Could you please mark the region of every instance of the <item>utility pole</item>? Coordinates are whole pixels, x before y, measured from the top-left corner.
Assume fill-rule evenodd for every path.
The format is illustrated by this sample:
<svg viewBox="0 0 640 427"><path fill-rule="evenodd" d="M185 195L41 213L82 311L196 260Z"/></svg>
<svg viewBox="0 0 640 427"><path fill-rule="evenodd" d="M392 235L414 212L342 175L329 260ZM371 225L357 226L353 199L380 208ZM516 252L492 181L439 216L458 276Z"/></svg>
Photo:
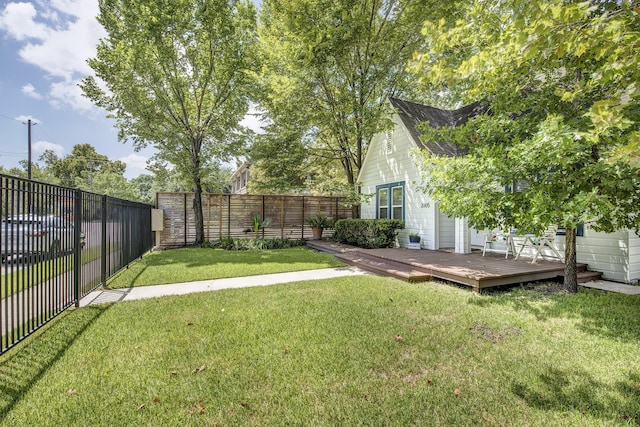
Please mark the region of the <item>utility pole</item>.
<svg viewBox="0 0 640 427"><path fill-rule="evenodd" d="M33 124L31 119L28 119L27 123L28 131L28 164L27 168L28 176L28 184L27 182L28 190L28 213L31 214L33 213L33 195L31 187L32 183L31 184L32 176L32 126L36 124L34 122Z"/></svg>
<svg viewBox="0 0 640 427"><path fill-rule="evenodd" d="M28 175L28 179L31 180L32 178L32 126L36 124L37 123L32 123L32 119L28 119L27 123L28 131L28 165L27 169Z"/></svg>

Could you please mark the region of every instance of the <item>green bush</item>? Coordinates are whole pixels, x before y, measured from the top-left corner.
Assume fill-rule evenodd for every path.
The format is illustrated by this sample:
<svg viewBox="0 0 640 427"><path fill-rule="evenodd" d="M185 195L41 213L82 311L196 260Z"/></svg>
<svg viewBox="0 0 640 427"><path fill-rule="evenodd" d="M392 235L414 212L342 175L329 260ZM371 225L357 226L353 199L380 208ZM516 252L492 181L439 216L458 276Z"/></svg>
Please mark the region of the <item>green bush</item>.
<svg viewBox="0 0 640 427"><path fill-rule="evenodd" d="M234 238L229 235L218 240L204 242L201 247L208 248L230 250L261 250L284 249L294 247L303 246L306 244L304 240L300 239L284 239L280 238L262 239L250 239Z"/></svg>
<svg viewBox="0 0 640 427"><path fill-rule="evenodd" d="M337 242L368 249L383 248L387 248L394 247L395 243L397 230L404 229L405 225L403 221L387 219L343 219L335 222L334 229L334 233L332 239Z"/></svg>

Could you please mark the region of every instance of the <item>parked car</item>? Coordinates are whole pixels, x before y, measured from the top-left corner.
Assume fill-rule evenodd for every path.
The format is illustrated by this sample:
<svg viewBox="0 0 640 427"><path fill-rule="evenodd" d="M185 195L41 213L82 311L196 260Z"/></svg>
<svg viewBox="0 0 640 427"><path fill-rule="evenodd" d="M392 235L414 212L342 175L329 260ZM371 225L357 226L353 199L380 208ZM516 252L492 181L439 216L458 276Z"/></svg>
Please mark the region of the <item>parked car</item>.
<svg viewBox="0 0 640 427"><path fill-rule="evenodd" d="M29 214L10 217L2 220L0 224L0 239L1 255L3 263L9 257L17 255L48 254L52 256L73 251L75 242L74 224L55 215L42 216ZM80 233L81 248L85 243L84 233Z"/></svg>

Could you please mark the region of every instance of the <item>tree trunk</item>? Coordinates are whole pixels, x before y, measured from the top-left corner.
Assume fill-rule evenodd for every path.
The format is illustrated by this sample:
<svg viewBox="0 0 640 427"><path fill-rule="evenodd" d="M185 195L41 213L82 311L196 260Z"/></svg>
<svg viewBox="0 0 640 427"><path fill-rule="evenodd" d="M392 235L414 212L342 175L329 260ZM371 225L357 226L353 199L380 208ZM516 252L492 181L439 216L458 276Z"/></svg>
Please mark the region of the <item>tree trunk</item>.
<svg viewBox="0 0 640 427"><path fill-rule="evenodd" d="M196 240L196 244L202 244L204 241L204 227L202 203L202 185L199 177L194 180L195 191L193 204L195 224Z"/></svg>
<svg viewBox="0 0 640 427"><path fill-rule="evenodd" d="M565 243L565 254L564 277L564 289L570 293L577 293L577 277L576 254L576 236L574 228L566 228Z"/></svg>

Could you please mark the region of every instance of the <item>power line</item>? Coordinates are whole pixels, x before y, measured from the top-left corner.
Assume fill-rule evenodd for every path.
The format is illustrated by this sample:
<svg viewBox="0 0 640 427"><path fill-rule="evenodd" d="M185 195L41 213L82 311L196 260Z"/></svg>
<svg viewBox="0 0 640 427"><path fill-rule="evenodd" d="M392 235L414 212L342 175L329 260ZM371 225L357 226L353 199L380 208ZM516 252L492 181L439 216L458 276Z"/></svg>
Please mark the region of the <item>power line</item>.
<svg viewBox="0 0 640 427"><path fill-rule="evenodd" d="M15 121L21 121L14 118L10 117L3 114L0 114L0 117L10 120Z"/></svg>

